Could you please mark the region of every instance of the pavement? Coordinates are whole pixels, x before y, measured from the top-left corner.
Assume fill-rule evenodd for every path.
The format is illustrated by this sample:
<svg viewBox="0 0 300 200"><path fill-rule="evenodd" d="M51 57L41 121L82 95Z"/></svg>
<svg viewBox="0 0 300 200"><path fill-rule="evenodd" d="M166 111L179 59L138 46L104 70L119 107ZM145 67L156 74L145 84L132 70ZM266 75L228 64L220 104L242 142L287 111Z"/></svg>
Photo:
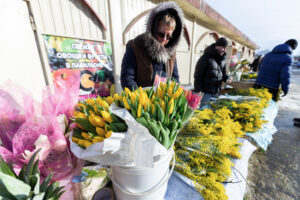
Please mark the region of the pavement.
<svg viewBox="0 0 300 200"><path fill-rule="evenodd" d="M247 181L248 182L247 191L248 191L244 197L244 200L300 200L300 128L293 126L293 118L296 117L300 118L300 70L292 70L292 78L288 95L282 98L278 103L279 111L274 123L278 130L275 134L272 142L266 151L258 150L251 156L249 163Z"/></svg>

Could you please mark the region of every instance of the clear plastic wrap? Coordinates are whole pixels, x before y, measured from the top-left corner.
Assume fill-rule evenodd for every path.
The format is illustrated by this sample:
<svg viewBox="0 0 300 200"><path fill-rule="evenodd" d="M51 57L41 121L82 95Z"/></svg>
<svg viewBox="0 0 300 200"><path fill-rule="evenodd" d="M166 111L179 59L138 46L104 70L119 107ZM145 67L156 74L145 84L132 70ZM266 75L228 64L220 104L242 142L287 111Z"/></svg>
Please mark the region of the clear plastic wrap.
<svg viewBox="0 0 300 200"><path fill-rule="evenodd" d="M52 173L53 175L53 181L58 181L63 185L71 184L72 177L81 171L83 166L83 162L77 159L71 152L69 146L69 142L65 136L66 127L68 127L67 118L73 111L73 107L77 103L79 91L80 74L74 72L69 74L69 80L62 79L57 81L55 87L48 87L44 89L42 103L33 100L32 95L28 93L25 89L9 80L0 86L0 137L4 147L0 147L0 154L5 160L13 163L14 170L18 173L21 166L29 160L33 153L40 149L38 156L40 161L39 168L42 179ZM64 195L66 197L72 195L72 191L68 190Z"/></svg>

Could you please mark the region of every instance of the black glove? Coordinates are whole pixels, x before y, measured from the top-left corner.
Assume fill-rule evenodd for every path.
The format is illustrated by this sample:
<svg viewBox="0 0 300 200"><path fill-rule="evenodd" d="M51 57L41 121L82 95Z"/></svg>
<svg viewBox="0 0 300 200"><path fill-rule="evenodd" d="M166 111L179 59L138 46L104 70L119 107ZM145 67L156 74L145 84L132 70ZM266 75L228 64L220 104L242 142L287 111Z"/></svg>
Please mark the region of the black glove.
<svg viewBox="0 0 300 200"><path fill-rule="evenodd" d="M283 91L284 94L280 97L283 97L285 96L289 93L287 91Z"/></svg>

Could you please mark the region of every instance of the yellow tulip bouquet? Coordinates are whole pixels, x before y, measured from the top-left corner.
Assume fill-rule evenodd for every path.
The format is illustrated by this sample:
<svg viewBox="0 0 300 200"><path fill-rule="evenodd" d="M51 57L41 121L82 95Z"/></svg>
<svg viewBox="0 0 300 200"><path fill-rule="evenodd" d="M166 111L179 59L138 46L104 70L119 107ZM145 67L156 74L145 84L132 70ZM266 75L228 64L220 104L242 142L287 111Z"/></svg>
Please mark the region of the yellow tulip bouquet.
<svg viewBox="0 0 300 200"><path fill-rule="evenodd" d="M97 97L96 99L92 98L87 99L84 101L78 103L74 112L72 120L78 125L73 129L72 141L81 147L86 148L92 144L102 142L107 138L111 136L113 132L127 132L127 126L123 120L111 112L109 107L114 101L113 97L110 96L105 98Z"/></svg>
<svg viewBox="0 0 300 200"><path fill-rule="evenodd" d="M142 89L141 87L133 91L132 91L127 88L122 92L121 96L115 98L115 102L117 106L125 108L128 110L138 123L146 127L152 136L167 149L172 145L178 132L189 119L200 102L200 98L198 95L194 95L190 92L186 92L181 86L174 81L169 80L165 83L161 82L155 91L153 86L151 89Z"/></svg>
<svg viewBox="0 0 300 200"><path fill-rule="evenodd" d="M180 85L173 81L168 80L166 83L161 83L157 88L153 87L144 89L140 87L132 91L126 88L120 94L114 94L113 96L92 98L86 100L78 103L71 119L75 122L72 133L71 151L79 158L103 164L114 165L125 165L127 164L143 166L152 166L152 162L145 161L145 158L164 155L170 149L179 131L193 114L200 101L200 97L184 90ZM141 148L148 144L148 148Z"/></svg>

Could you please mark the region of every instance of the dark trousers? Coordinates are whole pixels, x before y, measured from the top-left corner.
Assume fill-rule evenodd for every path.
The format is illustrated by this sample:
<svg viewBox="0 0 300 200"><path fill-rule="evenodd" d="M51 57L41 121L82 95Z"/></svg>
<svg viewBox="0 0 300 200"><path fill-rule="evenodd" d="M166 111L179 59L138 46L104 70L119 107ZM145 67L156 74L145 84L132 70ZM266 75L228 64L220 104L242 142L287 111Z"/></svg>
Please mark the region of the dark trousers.
<svg viewBox="0 0 300 200"><path fill-rule="evenodd" d="M259 84L255 84L254 87L256 89L267 88L272 95L272 99L275 101L279 100L278 99L278 95L279 89L270 88Z"/></svg>

